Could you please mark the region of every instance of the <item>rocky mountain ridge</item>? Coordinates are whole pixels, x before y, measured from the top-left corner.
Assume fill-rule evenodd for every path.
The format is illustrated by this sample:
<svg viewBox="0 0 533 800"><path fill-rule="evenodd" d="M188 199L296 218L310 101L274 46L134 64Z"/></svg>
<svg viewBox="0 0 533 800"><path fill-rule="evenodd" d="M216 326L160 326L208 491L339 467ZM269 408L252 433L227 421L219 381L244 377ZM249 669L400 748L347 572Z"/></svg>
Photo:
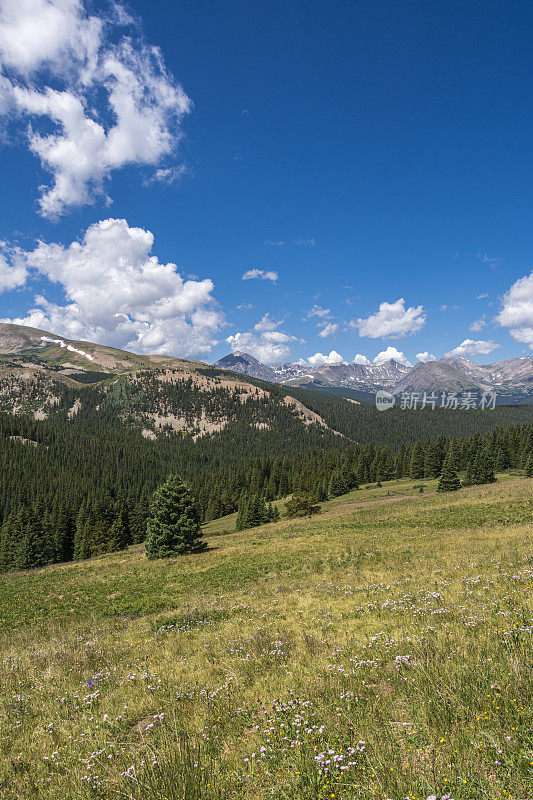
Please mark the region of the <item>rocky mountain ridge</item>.
<svg viewBox="0 0 533 800"><path fill-rule="evenodd" d="M287 385L324 389L346 389L369 393L384 389L394 394L405 392L496 392L502 402L533 401L533 357L525 356L485 365L481 365L464 358L444 358L434 361L420 362L411 367L391 359L379 365L346 364L313 366L289 363L267 366L262 364L252 356L241 352L236 352L219 360L216 365L239 373L257 376L269 375L266 379Z"/></svg>

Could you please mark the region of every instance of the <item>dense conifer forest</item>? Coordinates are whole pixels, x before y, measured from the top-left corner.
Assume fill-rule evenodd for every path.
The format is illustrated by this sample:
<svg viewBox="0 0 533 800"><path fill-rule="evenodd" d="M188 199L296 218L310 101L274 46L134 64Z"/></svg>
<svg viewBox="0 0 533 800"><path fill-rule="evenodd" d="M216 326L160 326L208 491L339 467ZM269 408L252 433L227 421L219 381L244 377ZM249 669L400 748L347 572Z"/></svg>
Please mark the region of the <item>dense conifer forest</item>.
<svg viewBox="0 0 533 800"><path fill-rule="evenodd" d="M88 389L82 391L82 404L77 414L68 416L74 397L66 390L49 419L37 420L26 414L0 414L0 568L4 571L84 558L144 541L151 495L170 473L180 473L196 497L202 523L241 510L239 525L245 527L276 517L269 503L294 492L310 494L318 502L344 493L366 483L406 476L421 480L440 476L445 458L468 484L492 481L494 470L532 470L533 424L510 424L531 417L531 407L501 407L491 411L376 412L373 408L306 392L293 393L338 433L320 424L302 425L294 411L281 404L278 397L254 397L244 404L224 390L190 400L191 390L165 396L165 412L173 408L183 414L184 403L191 403L191 420L209 400L222 416L234 408L231 427L203 437L163 430L153 439L145 438L134 421L135 413L161 405L162 397L150 394L152 383L147 379L135 405L136 386L118 385L113 402ZM269 420L268 427L255 425L262 415ZM130 408L131 419L121 412Z"/></svg>

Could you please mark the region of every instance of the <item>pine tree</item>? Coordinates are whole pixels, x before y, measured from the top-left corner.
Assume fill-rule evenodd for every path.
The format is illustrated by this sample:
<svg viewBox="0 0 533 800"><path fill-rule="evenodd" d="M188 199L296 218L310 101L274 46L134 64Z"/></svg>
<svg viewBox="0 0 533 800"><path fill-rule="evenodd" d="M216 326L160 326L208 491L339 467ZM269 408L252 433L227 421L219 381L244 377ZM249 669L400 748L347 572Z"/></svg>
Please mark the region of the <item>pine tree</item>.
<svg viewBox="0 0 533 800"><path fill-rule="evenodd" d="M436 442L429 442L426 446L424 456L424 478L435 478L440 475L442 466L440 462L438 446Z"/></svg>
<svg viewBox="0 0 533 800"><path fill-rule="evenodd" d="M206 548L206 544L202 539L198 507L188 488L177 475L170 475L166 481L155 492L150 507L150 512L147 523L146 555L150 559L172 557L183 554L198 552Z"/></svg>
<svg viewBox="0 0 533 800"><path fill-rule="evenodd" d="M496 453L495 466L495 470L498 472L502 472L509 467L509 459L507 454L501 446Z"/></svg>
<svg viewBox="0 0 533 800"><path fill-rule="evenodd" d="M526 463L525 470L525 476L530 478L533 477L533 454L531 455L530 455Z"/></svg>
<svg viewBox="0 0 533 800"><path fill-rule="evenodd" d="M494 467L494 463L491 454L487 449L477 451L473 460L469 462L466 475L466 485L480 485L495 482Z"/></svg>
<svg viewBox="0 0 533 800"><path fill-rule="evenodd" d="M6 571L13 568L14 560L15 539L14 536L14 515L10 514L3 522L0 537L0 571Z"/></svg>
<svg viewBox="0 0 533 800"><path fill-rule="evenodd" d="M72 560L74 531L73 521L67 508L63 505L58 505L53 511L50 518L50 523L52 527L51 540L53 544L54 562L64 562Z"/></svg>
<svg viewBox="0 0 533 800"><path fill-rule="evenodd" d="M149 514L150 504L144 492L136 505L131 515L131 530L132 542L135 544L143 543L146 538L147 526L147 521Z"/></svg>
<svg viewBox="0 0 533 800"><path fill-rule="evenodd" d="M126 549L128 542L128 533L121 516L119 515L112 524L109 530L108 550L111 552Z"/></svg>
<svg viewBox="0 0 533 800"><path fill-rule="evenodd" d="M345 475L341 469L336 469L332 473L328 489L328 496L332 498L343 495L348 492L348 484Z"/></svg>
<svg viewBox="0 0 533 800"><path fill-rule="evenodd" d="M310 516L320 512L320 507L314 498L307 494L303 493L304 494L294 494L290 500L286 502L286 512L288 518Z"/></svg>
<svg viewBox="0 0 533 800"><path fill-rule="evenodd" d="M249 502L247 494L243 493L239 501L238 508L236 523L236 531L242 531L248 527L248 506Z"/></svg>
<svg viewBox="0 0 533 800"><path fill-rule="evenodd" d="M77 516L74 537L73 559L78 560L87 559L90 555L89 539L90 533L90 512L88 501L81 505L80 509Z"/></svg>
<svg viewBox="0 0 533 800"><path fill-rule="evenodd" d="M437 489L438 492L442 492L455 491L461 488L461 484L459 478L450 461L447 458L444 462L443 469L439 481Z"/></svg>
<svg viewBox="0 0 533 800"><path fill-rule="evenodd" d="M278 507L270 502L267 509L268 517L268 521L273 522L277 522L280 518L280 513Z"/></svg>
<svg viewBox="0 0 533 800"><path fill-rule="evenodd" d="M413 447L411 452L410 471L410 477L413 479L420 479L424 477L424 450L421 443L417 442Z"/></svg>

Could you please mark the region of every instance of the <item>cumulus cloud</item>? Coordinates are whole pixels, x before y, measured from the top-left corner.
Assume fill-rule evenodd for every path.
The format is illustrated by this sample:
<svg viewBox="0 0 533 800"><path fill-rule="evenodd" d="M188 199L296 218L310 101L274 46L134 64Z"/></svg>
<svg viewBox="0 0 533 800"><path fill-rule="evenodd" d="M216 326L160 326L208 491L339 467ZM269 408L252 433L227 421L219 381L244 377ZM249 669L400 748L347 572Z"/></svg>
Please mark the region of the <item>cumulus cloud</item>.
<svg viewBox="0 0 533 800"><path fill-rule="evenodd" d="M269 312L266 312L261 320L254 325L254 331L259 332L273 331L281 325L283 321L276 321L271 318Z"/></svg>
<svg viewBox="0 0 533 800"><path fill-rule="evenodd" d="M326 323L318 335L322 338L327 338L331 336L335 335L339 327L337 323Z"/></svg>
<svg viewBox="0 0 533 800"><path fill-rule="evenodd" d="M246 352L266 364L271 364L287 360L290 354L290 342L295 341L296 337L292 336L281 331L267 330L259 334L251 331L245 332L238 332L226 338L226 342L231 345L232 351Z"/></svg>
<svg viewBox="0 0 533 800"><path fill-rule="evenodd" d="M421 329L425 323L425 314L422 306L405 308L405 298L401 298L392 303L385 302L381 303L377 312L365 319L359 319L350 323L352 327L357 328L360 336L364 336L372 338L398 338L415 333Z"/></svg>
<svg viewBox="0 0 533 800"><path fill-rule="evenodd" d="M374 359L374 365L380 365L387 361L392 359L411 367L411 364L404 354L393 346L389 346L384 350L379 353Z"/></svg>
<svg viewBox="0 0 533 800"><path fill-rule="evenodd" d="M509 333L515 340L526 344L533 350L533 272L528 276L518 279L503 296L502 308L496 319L503 326L509 329Z"/></svg>
<svg viewBox="0 0 533 800"><path fill-rule="evenodd" d="M417 353L416 356L417 360L421 362L437 361L435 360L437 360L435 356L427 351L423 351L425 352Z"/></svg>
<svg viewBox="0 0 533 800"><path fill-rule="evenodd" d="M469 329L473 332L478 332L482 330L487 324L487 323L484 318L479 318L470 324Z"/></svg>
<svg viewBox="0 0 533 800"><path fill-rule="evenodd" d="M308 363L312 366L335 365L344 364L348 364L339 353L333 350L328 355L324 355L318 352L308 358Z"/></svg>
<svg viewBox="0 0 533 800"><path fill-rule="evenodd" d="M43 168L51 174L51 185L43 188L39 204L42 215L54 220L70 208L89 204L105 194L105 183L113 171L130 164L156 166L156 180L167 180L178 175L180 168L160 167L161 161L174 154L181 134L180 122L193 105L182 88L166 70L160 51L144 42L127 14L115 3L113 17L90 15L83 0L0 0L0 66L4 74L0 87L0 113L31 122L25 132L30 150L38 157ZM119 35L124 25L130 25L129 35Z"/></svg>
<svg viewBox="0 0 533 800"><path fill-rule="evenodd" d="M275 271L266 271L262 269L257 268L253 268L244 272L242 276L243 281L252 279L267 280L276 283L278 280L278 273Z"/></svg>
<svg viewBox="0 0 533 800"><path fill-rule="evenodd" d="M490 340L479 340L465 339L462 343L446 354L447 357L463 357L467 355L475 356L476 355L488 355L496 349L502 346Z"/></svg>
<svg viewBox="0 0 533 800"><path fill-rule="evenodd" d="M85 339L143 353L155 352L184 356L208 353L217 342L215 335L225 322L212 293L214 288L212 280L184 280L174 263L162 264L152 252L155 237L150 231L128 226L126 220L108 219L91 225L80 240L66 246L41 242L34 250L27 252L17 251L14 269L24 268L31 275L45 276L49 281L62 287L66 302L62 304L51 302L39 294L35 299L35 306L23 318L4 320L46 329L70 339Z"/></svg>
<svg viewBox="0 0 533 800"><path fill-rule="evenodd" d="M27 278L27 268L24 259L20 257L17 249L9 249L6 244L0 241L0 293L11 290L24 285Z"/></svg>
<svg viewBox="0 0 533 800"><path fill-rule="evenodd" d="M356 354L353 360L354 365L355 364L364 365L370 365L370 361L369 360L365 355L361 354Z"/></svg>

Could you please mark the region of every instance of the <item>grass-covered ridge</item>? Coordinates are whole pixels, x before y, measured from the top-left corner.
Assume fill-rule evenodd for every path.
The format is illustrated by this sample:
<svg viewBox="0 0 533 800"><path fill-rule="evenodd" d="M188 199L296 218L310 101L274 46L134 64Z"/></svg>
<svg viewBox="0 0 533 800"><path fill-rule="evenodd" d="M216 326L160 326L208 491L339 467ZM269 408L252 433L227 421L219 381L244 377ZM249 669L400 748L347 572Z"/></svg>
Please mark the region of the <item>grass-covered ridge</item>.
<svg viewBox="0 0 533 800"><path fill-rule="evenodd" d="M418 482L394 481L323 504L323 514L308 521L287 521L237 534L223 534L232 521L219 520L204 527L212 550L200 555L147 563L141 549L0 578L0 756L0 798L16 798L123 798L172 800L376 798L398 800L448 795L457 800L527 800L533 778L531 723L531 551L533 479L513 478L443 496L435 494L432 482L418 495Z"/></svg>

